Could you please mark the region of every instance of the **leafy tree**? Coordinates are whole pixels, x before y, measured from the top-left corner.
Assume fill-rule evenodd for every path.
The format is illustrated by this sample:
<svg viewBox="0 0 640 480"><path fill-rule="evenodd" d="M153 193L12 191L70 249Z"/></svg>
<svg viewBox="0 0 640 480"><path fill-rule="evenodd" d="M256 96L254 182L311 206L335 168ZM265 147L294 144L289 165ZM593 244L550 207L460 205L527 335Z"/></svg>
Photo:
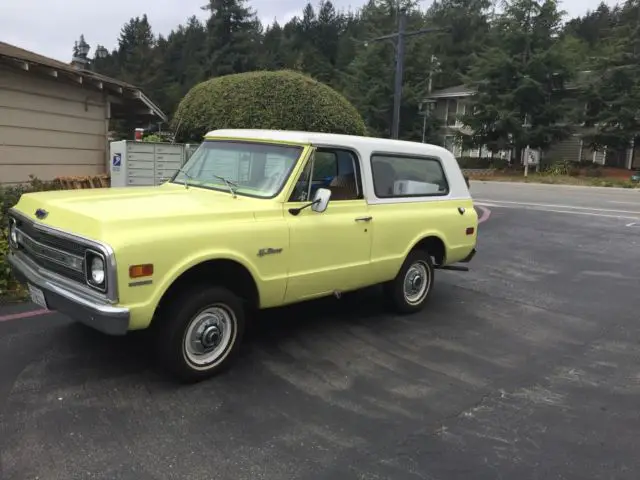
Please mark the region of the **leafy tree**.
<svg viewBox="0 0 640 480"><path fill-rule="evenodd" d="M596 59L594 71L586 80L583 86L583 99L587 106L583 119L587 126L594 127L593 133L587 137L594 148L610 147L615 150L626 149L640 131L640 2L636 0L628 0L619 13L619 19L610 32L610 36L602 41L602 50L600 56Z"/></svg>
<svg viewBox="0 0 640 480"><path fill-rule="evenodd" d="M517 159L525 147L544 148L555 142L565 138L572 132L566 121L567 101L566 83L576 75L567 56L565 44L558 39L561 28L561 13L555 0L512 0L495 22L489 46L475 58L466 83L477 90L468 107L462 121L473 132L461 134L463 143L468 146L485 146L493 151L515 148Z"/></svg>

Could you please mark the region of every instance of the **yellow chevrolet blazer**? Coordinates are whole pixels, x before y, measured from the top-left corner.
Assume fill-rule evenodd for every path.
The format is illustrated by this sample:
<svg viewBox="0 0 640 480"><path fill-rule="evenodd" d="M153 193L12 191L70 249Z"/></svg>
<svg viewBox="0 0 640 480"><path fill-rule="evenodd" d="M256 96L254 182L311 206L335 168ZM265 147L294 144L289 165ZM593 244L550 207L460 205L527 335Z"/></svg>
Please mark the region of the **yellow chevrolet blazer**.
<svg viewBox="0 0 640 480"><path fill-rule="evenodd" d="M453 155L447 149L427 144L365 137L286 131L252 130L217 130L208 133L199 148L169 182L157 186L26 193L10 212L10 263L17 278L26 284L33 302L47 309L55 310L107 334L122 335L132 330L151 329L161 362L182 381L199 381L228 367L237 354L247 322L256 311L382 284L389 302L402 314L422 310L434 287L434 268L464 269L476 252L478 218L464 177Z"/></svg>

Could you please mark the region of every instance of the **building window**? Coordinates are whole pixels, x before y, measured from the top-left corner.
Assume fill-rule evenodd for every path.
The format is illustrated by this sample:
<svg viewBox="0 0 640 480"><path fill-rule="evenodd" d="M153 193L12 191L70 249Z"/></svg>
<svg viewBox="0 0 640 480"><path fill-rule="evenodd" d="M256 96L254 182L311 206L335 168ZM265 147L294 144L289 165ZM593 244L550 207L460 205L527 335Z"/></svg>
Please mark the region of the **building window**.
<svg viewBox="0 0 640 480"><path fill-rule="evenodd" d="M463 126L462 118L466 113L466 103L462 102L463 101L458 101L457 104L457 115L456 126L461 127Z"/></svg>
<svg viewBox="0 0 640 480"><path fill-rule="evenodd" d="M428 196L442 196L449 194L449 187L440 159L433 157L416 157L404 155L380 154L372 154L371 162L375 195L379 198Z"/></svg>
<svg viewBox="0 0 640 480"><path fill-rule="evenodd" d="M453 155L457 157L461 156L461 146L457 139L455 135L449 135L445 137L445 148L450 151Z"/></svg>
<svg viewBox="0 0 640 480"><path fill-rule="evenodd" d="M458 105L458 101L454 99L449 99L447 102L447 110L446 125L451 127L456 125L456 117Z"/></svg>
<svg viewBox="0 0 640 480"><path fill-rule="evenodd" d="M447 99L446 123L447 127L462 127L463 123L460 119L466 114L466 103L457 99Z"/></svg>

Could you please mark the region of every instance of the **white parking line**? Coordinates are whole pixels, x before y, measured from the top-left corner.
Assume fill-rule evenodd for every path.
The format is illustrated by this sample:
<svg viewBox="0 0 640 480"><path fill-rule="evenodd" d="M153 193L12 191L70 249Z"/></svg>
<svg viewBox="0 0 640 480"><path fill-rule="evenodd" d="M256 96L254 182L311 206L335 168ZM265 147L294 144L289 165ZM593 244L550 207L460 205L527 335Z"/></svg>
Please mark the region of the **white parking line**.
<svg viewBox="0 0 640 480"><path fill-rule="evenodd" d="M567 205L549 204L511 201L486 199L474 199L477 203L482 204L488 203L503 204L522 206L527 206L547 208L553 208L567 210L580 210L600 212L634 214L640 217L640 210L623 210L607 209L592 207L586 207Z"/></svg>
<svg viewBox="0 0 640 480"><path fill-rule="evenodd" d="M640 221L640 211L636 216L622 215L616 215L605 213L594 213L598 211L607 211L609 210L593 209L589 209L595 211L588 211L564 210L561 208L548 208L535 206L529 206L532 204L522 204L515 202L510 202L510 204L501 204L504 202L487 202L478 200L476 203L478 205L496 208L524 209L528 210L539 211L577 215L593 216L598 217L610 218ZM633 214L637 212L629 212Z"/></svg>

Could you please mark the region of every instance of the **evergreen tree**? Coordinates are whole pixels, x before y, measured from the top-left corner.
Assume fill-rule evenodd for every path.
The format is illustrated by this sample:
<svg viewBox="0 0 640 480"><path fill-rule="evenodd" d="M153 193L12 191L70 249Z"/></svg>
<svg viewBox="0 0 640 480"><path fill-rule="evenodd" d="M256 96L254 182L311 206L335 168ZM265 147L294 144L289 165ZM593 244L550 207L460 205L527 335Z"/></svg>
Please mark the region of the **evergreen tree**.
<svg viewBox="0 0 640 480"><path fill-rule="evenodd" d="M262 68L269 70L276 70L285 68L287 65L287 60L284 49L285 45L284 33L282 28L276 20L274 23L265 30L263 41L263 58L261 62Z"/></svg>
<svg viewBox="0 0 640 480"><path fill-rule="evenodd" d="M597 149L608 147L614 150L622 150L628 148L640 131L640 35L640 2L636 0L628 0L619 13L617 23L610 31L610 36L602 41L601 53L591 74L585 80L582 99L587 107L584 112L583 120L586 125L593 128L592 133L587 137L591 145Z"/></svg>
<svg viewBox="0 0 640 480"><path fill-rule="evenodd" d="M119 78L127 82L140 87L147 91L153 91L157 86L158 77L156 74L157 60L154 49L156 41L146 14L141 17L132 18L121 30L116 55L116 61L119 67Z"/></svg>
<svg viewBox="0 0 640 480"><path fill-rule="evenodd" d="M170 33L166 39L161 37L158 40L158 55L161 64L160 69L164 81L157 100L165 111L172 112L187 92L196 84L205 79L205 47L207 36L205 26L193 15L187 21L187 25L181 25L175 30Z"/></svg>
<svg viewBox="0 0 640 480"><path fill-rule="evenodd" d="M206 26L207 31L206 56L208 60L205 72L210 77L250 71L256 69L259 64L261 41L261 25L252 9L245 6L245 0L210 0L208 5L204 9L211 13Z"/></svg>
<svg viewBox="0 0 640 480"><path fill-rule="evenodd" d="M555 0L512 0L497 19L492 34L490 46L477 56L467 77L466 83L477 90L466 110L463 121L474 133L462 134L463 143L469 146L485 146L494 151L515 148L517 160L525 147L544 148L567 137L571 131L567 121L568 99L566 85L575 75L563 44L557 39L561 29L561 14Z"/></svg>
<svg viewBox="0 0 640 480"><path fill-rule="evenodd" d="M259 69L297 69L335 87L357 106L373 134L387 136L391 128L395 63L394 39L363 45L365 40L397 32L399 8L407 9L407 31L431 27L450 27L450 32L414 36L406 38L401 113L401 138L421 140L424 121L418 107L428 93L432 54L438 58L440 73L431 77L433 90L466 82L479 89L465 120L477 133L465 142L488 144L493 149L545 145L566 135L569 128L556 125L572 111L563 87L577 69L592 69L581 99L590 103L585 116L579 108L571 119L600 125L589 139L596 145L626 145L637 129L634 112L638 110L636 82L640 60L635 55L639 21L637 0L628 1L624 8L603 5L561 28L556 2L549 0L510 0L502 14L491 14L493 0L437 0L424 12L416 0L369 0L363 7L347 13L338 11L331 0L321 0L305 5L300 15L285 23L274 22L264 32L248 0L210 0L205 9L211 14L204 25L193 16L166 36L155 37L146 16L133 18L121 28L116 49L103 58L94 58L94 70L139 86L170 115L191 86L212 76ZM438 123L429 118L426 124L427 139L431 141ZM530 129L522 126L524 117L531 123Z"/></svg>
<svg viewBox="0 0 640 480"><path fill-rule="evenodd" d="M492 0L439 0L434 2L428 12L429 22L432 26L449 27L451 31L441 34L431 34L425 43L432 45L430 49L440 60L441 75L438 76L436 83L438 88L444 88L461 84L464 80L464 76L469 72L474 56L482 51L486 47L490 31L489 12L492 5Z"/></svg>

